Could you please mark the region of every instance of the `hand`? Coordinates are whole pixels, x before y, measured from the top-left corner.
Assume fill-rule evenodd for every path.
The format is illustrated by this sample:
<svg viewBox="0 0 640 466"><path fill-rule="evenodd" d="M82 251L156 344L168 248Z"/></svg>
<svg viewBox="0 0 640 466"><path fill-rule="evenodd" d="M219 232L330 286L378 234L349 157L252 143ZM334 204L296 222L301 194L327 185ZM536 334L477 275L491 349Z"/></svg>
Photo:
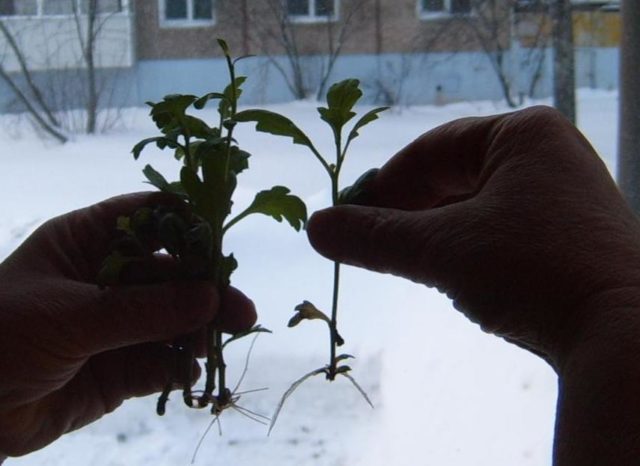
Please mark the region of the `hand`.
<svg viewBox="0 0 640 466"><path fill-rule="evenodd" d="M452 298L455 306L488 332L492 332L545 357L557 370L590 320L618 305L640 301L640 225L616 188L605 167L585 138L557 112L543 106L500 116L457 120L428 132L401 151L385 164L366 188L368 206L342 206L318 212L309 221L308 232L312 245L322 254L345 263L402 276L438 289Z"/></svg>
<svg viewBox="0 0 640 466"><path fill-rule="evenodd" d="M140 207L154 205L167 199L158 193L121 196L51 220L42 226L0 266L0 438L0 455L18 456L43 447L65 433L79 428L114 410L127 398L147 395L160 391L168 378L169 347L164 343L178 336L195 332L216 318L222 329L233 332L250 327L256 319L253 303L238 291L232 289L221 298L210 284L168 281L164 283L137 285L129 284L100 291L95 281L101 263L108 253L118 216L130 214ZM148 281L138 273L135 281ZM223 300L225 313L218 314Z"/></svg>

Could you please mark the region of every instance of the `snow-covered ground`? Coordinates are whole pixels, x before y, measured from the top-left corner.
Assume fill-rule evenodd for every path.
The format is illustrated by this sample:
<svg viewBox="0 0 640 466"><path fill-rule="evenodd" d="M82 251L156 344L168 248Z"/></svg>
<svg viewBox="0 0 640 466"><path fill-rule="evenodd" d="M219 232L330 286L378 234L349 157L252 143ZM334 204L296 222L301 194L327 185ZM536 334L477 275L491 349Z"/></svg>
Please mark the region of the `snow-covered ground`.
<svg viewBox="0 0 640 466"><path fill-rule="evenodd" d="M556 386L555 374L539 359L481 331L453 309L448 300L433 290L393 277L346 267L343 277L341 332L347 341L345 351L357 355L352 372L369 393L376 407L372 411L345 379L329 385L319 377L304 384L288 401L270 438L265 428L231 411L222 416L222 438L212 429L201 448L196 465L225 465L412 466L416 465L533 466L550 465ZM146 162L173 179L178 165L169 153L149 151L136 163L128 153L135 142L156 133L143 108L126 112L127 130L93 137L82 136L64 146L44 144L26 130L0 133L0 202L3 214L0 220L0 259L4 258L30 231L47 218L121 193L146 189L140 171ZM235 228L227 245L241 263L233 282L253 298L259 308L260 322L275 332L258 340L248 375L240 390L269 387L268 391L245 395L241 405L269 416L288 384L304 373L324 364L327 357L326 327L309 321L292 330L285 327L295 305L305 298L324 308L329 305L331 265L309 248L305 236L258 215ZM170 403L164 418L154 415L155 397L127 401L120 410L30 456L8 461L7 465L110 465L187 465L210 418L205 412L187 410L177 401ZM237 206L249 203L256 191L278 184L287 185L315 210L329 203L328 181L312 156L283 139L254 133L250 127L242 127L237 139L252 154L251 170L240 175ZM437 107L418 107L391 111L362 131L345 166L344 182L350 182L367 168L378 166L419 134L448 120L471 115L485 115L508 111L501 103L477 102ZM582 90L579 94L579 125L611 170L615 170L617 114L617 93ZM314 103L300 102L269 107L293 118L316 139L321 149L330 150L329 132L317 118ZM240 342L228 357L232 381L242 369L247 345ZM13 117L1 117L2 127L14 127Z"/></svg>

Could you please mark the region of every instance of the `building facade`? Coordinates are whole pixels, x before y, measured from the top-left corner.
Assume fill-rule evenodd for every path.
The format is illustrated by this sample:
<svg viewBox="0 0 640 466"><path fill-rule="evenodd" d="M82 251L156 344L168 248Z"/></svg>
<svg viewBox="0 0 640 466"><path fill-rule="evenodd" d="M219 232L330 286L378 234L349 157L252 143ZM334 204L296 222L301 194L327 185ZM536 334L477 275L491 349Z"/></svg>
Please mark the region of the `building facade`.
<svg viewBox="0 0 640 466"><path fill-rule="evenodd" d="M82 81L87 64L87 48L92 47L92 61L111 100L102 97L101 105L136 105L176 92L204 93L225 86L225 66L215 39L225 37L235 55L256 55L240 65L250 78L244 98L246 103L269 103L313 96L329 82L346 77L361 78L371 99L389 104L427 103L484 99L498 100L508 95L515 101L525 95L542 96L550 94L550 24L544 0L501 0L0 0L0 71L23 86L25 66L45 89L54 81L67 84ZM616 2L576 0L574 18L578 86L609 89L617 87L617 51L620 35L620 18ZM12 89L0 78L0 107L12 108ZM94 34L87 34L89 16L94 17ZM91 5L96 15L89 15Z"/></svg>

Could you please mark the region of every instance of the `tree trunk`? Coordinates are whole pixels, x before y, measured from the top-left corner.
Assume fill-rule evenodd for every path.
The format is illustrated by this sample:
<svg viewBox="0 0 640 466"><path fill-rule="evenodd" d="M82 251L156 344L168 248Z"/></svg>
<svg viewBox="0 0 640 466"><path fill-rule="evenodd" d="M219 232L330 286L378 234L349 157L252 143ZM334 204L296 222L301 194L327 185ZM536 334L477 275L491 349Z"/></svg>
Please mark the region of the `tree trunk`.
<svg viewBox="0 0 640 466"><path fill-rule="evenodd" d="M97 88L95 62L96 16L97 18L97 0L89 0L88 4L87 21L87 27L86 50L84 51L85 57L88 90L86 110L87 111L86 134L92 134L96 133L99 94Z"/></svg>
<svg viewBox="0 0 640 466"><path fill-rule="evenodd" d="M636 214L640 215L640 80L637 76L637 71L640 67L640 2L636 0L623 0L622 5L622 19L623 25L621 49L620 88L619 138L618 165L617 175L620 188Z"/></svg>
<svg viewBox="0 0 640 466"><path fill-rule="evenodd" d="M573 39L572 12L570 0L553 0L551 7L551 12L553 27L554 68L553 91L553 104L567 118L575 124L576 120L575 85L575 63Z"/></svg>

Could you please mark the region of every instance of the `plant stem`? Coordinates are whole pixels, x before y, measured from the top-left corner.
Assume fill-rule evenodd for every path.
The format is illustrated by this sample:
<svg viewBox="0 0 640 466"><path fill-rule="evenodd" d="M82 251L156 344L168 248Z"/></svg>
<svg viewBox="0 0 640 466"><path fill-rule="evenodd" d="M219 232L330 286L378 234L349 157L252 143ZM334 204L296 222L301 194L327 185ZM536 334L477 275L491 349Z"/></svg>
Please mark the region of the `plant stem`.
<svg viewBox="0 0 640 466"><path fill-rule="evenodd" d="M334 380L336 373L336 355L337 337L338 333L337 328L337 317L339 294L340 272L340 263L336 261L334 265L333 298L332 299L331 324L330 333L330 342L331 346L330 351L330 359L329 372L328 376L329 380Z"/></svg>
<svg viewBox="0 0 640 466"><path fill-rule="evenodd" d="M339 296L340 274L340 262L334 261L334 273L331 317L330 334L330 345L331 343L330 354L329 371L327 375L328 379L334 381L336 374L336 351L338 330L337 329L337 317ZM338 202L339 186L339 177L341 165L340 146L341 146L339 137L336 142L337 150L337 155L336 164L331 175L332 195L332 205L336 206Z"/></svg>

